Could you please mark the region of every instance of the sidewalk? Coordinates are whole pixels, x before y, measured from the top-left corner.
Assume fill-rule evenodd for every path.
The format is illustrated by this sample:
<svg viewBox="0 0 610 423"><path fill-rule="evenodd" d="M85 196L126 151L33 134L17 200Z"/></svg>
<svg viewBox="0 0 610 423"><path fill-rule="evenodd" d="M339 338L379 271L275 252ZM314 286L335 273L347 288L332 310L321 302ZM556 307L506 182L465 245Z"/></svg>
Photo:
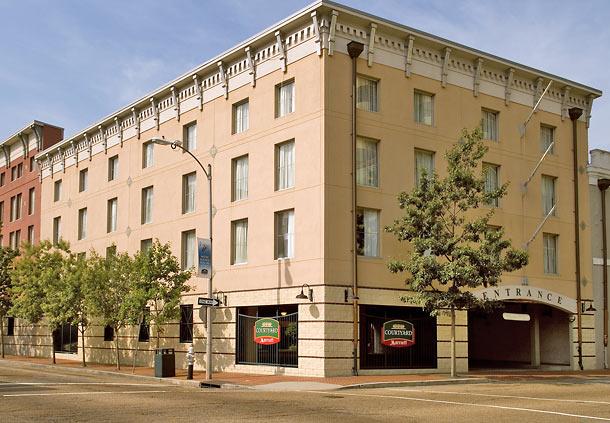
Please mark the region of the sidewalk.
<svg viewBox="0 0 610 423"><path fill-rule="evenodd" d="M334 377L307 377L219 372L214 373L213 381L205 382L205 371L194 371L194 380L186 380L186 369L176 369L176 378L154 378L154 369L149 367L135 367L132 372L132 366L123 363L120 372L114 365L88 364L84 369L81 362L62 359L58 359L54 366L49 358L14 356L7 356L5 360L0 360L0 365L18 365L50 369L55 368L74 372L96 374L113 374L122 376L142 378L152 381L195 387L233 389L250 389L274 391L317 390L332 390L362 388L379 388L383 387L435 385L498 382L512 382L520 380L549 380L569 377L587 379L598 377L610 378L610 370L571 371L511 370L475 371L459 375L459 378L451 378L446 374L371 375Z"/></svg>

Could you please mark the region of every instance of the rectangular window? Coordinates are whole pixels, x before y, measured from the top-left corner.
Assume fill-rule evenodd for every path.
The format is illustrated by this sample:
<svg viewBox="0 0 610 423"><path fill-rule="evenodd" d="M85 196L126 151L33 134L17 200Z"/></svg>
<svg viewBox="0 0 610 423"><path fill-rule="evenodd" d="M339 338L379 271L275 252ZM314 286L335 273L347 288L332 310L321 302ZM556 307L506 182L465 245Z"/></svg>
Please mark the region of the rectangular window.
<svg viewBox="0 0 610 423"><path fill-rule="evenodd" d="M61 238L61 218L62 217L58 216L54 218L53 219L53 243L58 243Z"/></svg>
<svg viewBox="0 0 610 423"><path fill-rule="evenodd" d="M119 172L119 159L118 154L114 156L109 158L108 161L108 181L112 181L118 178Z"/></svg>
<svg viewBox="0 0 610 423"><path fill-rule="evenodd" d="M558 274L557 261L557 245L558 235L554 234L544 233L543 236L543 248L544 274Z"/></svg>
<svg viewBox="0 0 610 423"><path fill-rule="evenodd" d="M13 166L11 169L11 181L14 181L16 179L17 171L16 166Z"/></svg>
<svg viewBox="0 0 610 423"><path fill-rule="evenodd" d="M138 342L148 342L150 339L150 308L146 307L143 311L141 322L139 327Z"/></svg>
<svg viewBox="0 0 610 423"><path fill-rule="evenodd" d="M275 236L276 240L275 251L275 259L288 258L294 257L294 209L277 212L275 214Z"/></svg>
<svg viewBox="0 0 610 423"><path fill-rule="evenodd" d="M23 173L23 163L19 163L17 166L17 178L18 178L22 177Z"/></svg>
<svg viewBox="0 0 610 423"><path fill-rule="evenodd" d="M357 108L363 110L371 112L378 112L378 80L362 76L357 76L356 85L356 96Z"/></svg>
<svg viewBox="0 0 610 423"><path fill-rule="evenodd" d="M181 312L180 325L180 334L179 343L191 343L193 339L193 305L181 305L180 308Z"/></svg>
<svg viewBox="0 0 610 423"><path fill-rule="evenodd" d="M150 142L145 142L147 143L142 144L142 169L147 168L152 166L154 162L154 143Z"/></svg>
<svg viewBox="0 0 610 423"><path fill-rule="evenodd" d="M482 109L482 125L483 139L494 141L498 141L498 128L499 112Z"/></svg>
<svg viewBox="0 0 610 423"><path fill-rule="evenodd" d="M35 157L31 155L29 163L29 167L30 171L34 171L35 169L35 162L36 164Z"/></svg>
<svg viewBox="0 0 610 423"><path fill-rule="evenodd" d="M356 155L356 172L357 184L363 186L378 187L378 153L377 149L378 143L376 140L360 137L357 138Z"/></svg>
<svg viewBox="0 0 610 423"><path fill-rule="evenodd" d="M30 225L29 227L28 225L27 242L30 244L34 244L35 240L34 225Z"/></svg>
<svg viewBox="0 0 610 423"><path fill-rule="evenodd" d="M20 230L16 230L18 231L14 231L9 234L9 246L13 249L18 249L20 245Z"/></svg>
<svg viewBox="0 0 610 423"><path fill-rule="evenodd" d="M416 186L419 187L424 176L429 177L434 173L434 152L427 151L423 150L415 150L415 178Z"/></svg>
<svg viewBox="0 0 610 423"><path fill-rule="evenodd" d="M182 250L181 259L182 269L192 269L195 265L195 261L196 239L195 230L191 230L182 232L181 237Z"/></svg>
<svg viewBox="0 0 610 423"><path fill-rule="evenodd" d="M281 190L293 187L295 182L295 145L294 140L275 145L275 155L276 169L275 174L276 184L276 190Z"/></svg>
<svg viewBox="0 0 610 423"><path fill-rule="evenodd" d="M553 154L555 137L555 128L550 126L542 125L540 127L540 142L541 152L546 152L547 149L553 144L549 152L549 153Z"/></svg>
<svg viewBox="0 0 610 423"><path fill-rule="evenodd" d="M22 195L21 193L15 196L11 197L11 201L10 220L11 222L17 220L21 218L21 217Z"/></svg>
<svg viewBox="0 0 610 423"><path fill-rule="evenodd" d="M232 118L233 122L233 134L238 134L245 131L249 128L249 100L245 99L240 102L233 105L233 114Z"/></svg>
<svg viewBox="0 0 610 423"><path fill-rule="evenodd" d="M243 156L239 157L232 160L232 180L233 178L232 187L232 201L237 201L245 199L248 197L248 181L249 161L248 154Z"/></svg>
<svg viewBox="0 0 610 423"><path fill-rule="evenodd" d="M282 117L295 111L295 85L294 80L290 80L277 85L276 84L275 91L276 105L276 109L275 118Z"/></svg>
<svg viewBox="0 0 610 423"><path fill-rule="evenodd" d="M79 171L79 192L82 192L87 191L88 187L88 169L86 168Z"/></svg>
<svg viewBox="0 0 610 423"><path fill-rule="evenodd" d="M7 336L14 336L14 326L15 321L14 317L9 317L11 316L7 317Z"/></svg>
<svg viewBox="0 0 610 423"><path fill-rule="evenodd" d="M54 182L54 202L56 202L60 201L62 193L62 180L60 179Z"/></svg>
<svg viewBox="0 0 610 423"><path fill-rule="evenodd" d="M109 245L111 246L106 247L106 259L116 256L117 248L115 244Z"/></svg>
<svg viewBox="0 0 610 423"><path fill-rule="evenodd" d="M357 251L358 255L372 257L379 257L379 211L370 209L358 208L356 216L356 233Z"/></svg>
<svg viewBox="0 0 610 423"><path fill-rule="evenodd" d="M0 204L0 224L4 222L4 201L1 201Z"/></svg>
<svg viewBox="0 0 610 423"><path fill-rule="evenodd" d="M415 91L414 96L414 118L415 122L420 123L427 125L433 125L434 111L434 96L431 94Z"/></svg>
<svg viewBox="0 0 610 423"><path fill-rule="evenodd" d="M28 215L30 215L34 214L35 210L35 188L33 187L29 189L28 194Z"/></svg>
<svg viewBox="0 0 610 423"><path fill-rule="evenodd" d="M182 176L182 214L190 213L195 211L196 180L196 172L193 172Z"/></svg>
<svg viewBox="0 0 610 423"><path fill-rule="evenodd" d="M485 193L490 193L496 191L499 187L499 172L500 166L488 163L483 163L483 172L485 176ZM499 198L489 199L488 205L495 207L499 207Z"/></svg>
<svg viewBox="0 0 610 423"><path fill-rule="evenodd" d="M117 230L118 205L118 198L112 198L107 201L107 233L113 232Z"/></svg>
<svg viewBox="0 0 610 423"><path fill-rule="evenodd" d="M183 146L186 150L191 151L195 150L197 145L197 122L193 122L188 124L183 127L183 136L184 144Z"/></svg>
<svg viewBox="0 0 610 423"><path fill-rule="evenodd" d="M145 252L147 252L152 246L153 241L152 238L148 238L150 239L145 239L141 240L140 245L140 251Z"/></svg>
<svg viewBox="0 0 610 423"><path fill-rule="evenodd" d="M241 264L247 262L247 247L248 225L248 219L241 219L243 220L233 221L232 224L231 239L232 243L232 247L231 264Z"/></svg>
<svg viewBox="0 0 610 423"><path fill-rule="evenodd" d="M150 187L143 188L141 194L141 224L147 224L152 222L153 198L153 186L148 186Z"/></svg>
<svg viewBox="0 0 610 423"><path fill-rule="evenodd" d="M78 240L86 239L87 235L87 208L83 208L78 210Z"/></svg>
<svg viewBox="0 0 610 423"><path fill-rule="evenodd" d="M5 172L1 172L3 173L0 173L0 186L4 186L5 184Z"/></svg>
<svg viewBox="0 0 610 423"><path fill-rule="evenodd" d="M104 328L104 341L108 342L114 340L114 329L112 326L106 325Z"/></svg>
<svg viewBox="0 0 610 423"><path fill-rule="evenodd" d="M542 197L543 215L548 215L556 204L556 178L551 176L542 175L541 181L542 187ZM556 210L553 210L552 215L556 215Z"/></svg>

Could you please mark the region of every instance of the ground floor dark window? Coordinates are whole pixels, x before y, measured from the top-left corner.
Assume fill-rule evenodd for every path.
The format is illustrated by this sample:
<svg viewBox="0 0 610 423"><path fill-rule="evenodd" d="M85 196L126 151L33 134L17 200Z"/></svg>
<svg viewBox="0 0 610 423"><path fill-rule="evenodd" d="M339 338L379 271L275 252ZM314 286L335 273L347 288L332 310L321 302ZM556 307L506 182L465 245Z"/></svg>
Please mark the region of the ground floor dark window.
<svg viewBox="0 0 610 423"><path fill-rule="evenodd" d="M396 369L419 368L437 368L437 332L436 319L420 308L412 307L395 307L360 305L360 365L362 369ZM385 323L394 320L404 320L413 325L415 343L407 347L388 346L383 343L384 322Z"/></svg>
<svg viewBox="0 0 610 423"><path fill-rule="evenodd" d="M180 305L181 312L180 329L180 343L191 343L193 339L193 305Z"/></svg>
<svg viewBox="0 0 610 423"><path fill-rule="evenodd" d="M14 321L15 323L14 317L8 317L7 320L7 336L14 336Z"/></svg>
<svg viewBox="0 0 610 423"><path fill-rule="evenodd" d="M113 341L114 339L114 328L111 326L110 325L106 325L104 328L104 341Z"/></svg>
<svg viewBox="0 0 610 423"><path fill-rule="evenodd" d="M249 364L268 365L284 367L298 367L298 305L278 305L277 306L243 307L238 309L237 319L236 364ZM279 329L278 339L269 344L263 344L255 342L257 322L264 318L269 318L275 320L270 323Z"/></svg>
<svg viewBox="0 0 610 423"><path fill-rule="evenodd" d="M139 329L138 342L148 342L150 339L150 308L147 306L143 312L142 320Z"/></svg>
<svg viewBox="0 0 610 423"><path fill-rule="evenodd" d="M78 349L78 331L77 326L67 323L61 326L54 331L53 332L53 344L55 352L77 353Z"/></svg>

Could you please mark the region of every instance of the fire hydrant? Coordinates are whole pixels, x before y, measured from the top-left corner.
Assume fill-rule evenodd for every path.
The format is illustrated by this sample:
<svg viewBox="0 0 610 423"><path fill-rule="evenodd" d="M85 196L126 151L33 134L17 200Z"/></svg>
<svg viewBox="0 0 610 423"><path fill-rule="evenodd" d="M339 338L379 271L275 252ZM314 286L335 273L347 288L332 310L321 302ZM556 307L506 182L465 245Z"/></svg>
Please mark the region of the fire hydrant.
<svg viewBox="0 0 610 423"><path fill-rule="evenodd" d="M187 377L188 381L193 379L193 374L194 358L195 358L193 345L191 344L188 348L186 356L187 360Z"/></svg>

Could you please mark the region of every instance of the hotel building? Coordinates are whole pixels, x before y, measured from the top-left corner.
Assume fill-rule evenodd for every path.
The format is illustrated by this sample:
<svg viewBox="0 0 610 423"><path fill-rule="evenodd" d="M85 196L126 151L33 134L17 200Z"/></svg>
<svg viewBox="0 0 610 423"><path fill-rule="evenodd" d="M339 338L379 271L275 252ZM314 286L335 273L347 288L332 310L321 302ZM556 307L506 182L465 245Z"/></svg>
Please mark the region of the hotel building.
<svg viewBox="0 0 610 423"><path fill-rule="evenodd" d="M595 367L595 317L587 310L593 302L587 166L587 133L593 100L602 94L599 90L328 1L317 2L37 155L42 181L42 239L66 239L77 252L94 249L103 254L111 246L132 253L148 246L153 238L170 243L185 268L196 266L196 239L208 237L207 179L188 154L149 142L154 136L179 141L204 164L211 163L213 176L214 292L206 292L207 280L193 276L193 290L183 297L182 318L164 332L163 346L176 348L178 366L183 366L187 347L194 342L197 367L206 367L205 342L209 332L204 309L197 305L197 297L218 297L223 303L213 311L213 363L214 370L322 376L393 372L446 371L450 364L450 329L448 316L432 317L400 300L409 294L402 276L387 271L388 258L408 255L408 249L383 229L400 216L396 194L413 189L423 169L446 174L445 151L459 138L462 128L482 127L488 152L484 159L490 188L510 181L508 194L497 203L492 224L503 227L515 247L527 248L531 260L525 268L502 277L502 285L476 294L505 301L505 311L527 316L528 321L503 320L502 311L488 316L460 310L457 317L457 368L551 366L568 369ZM137 362L151 365L153 352L146 329L119 332L122 359L127 360L138 350ZM93 326L86 341L89 360L113 362L111 331ZM416 343L403 349L384 344L384 323L401 319L414 326ZM254 321L268 316L279 324L279 342L265 346L254 342ZM353 61L348 52L349 44L364 49ZM39 354L50 354L49 341L39 341ZM352 62L356 62L356 78L352 84Z"/></svg>

